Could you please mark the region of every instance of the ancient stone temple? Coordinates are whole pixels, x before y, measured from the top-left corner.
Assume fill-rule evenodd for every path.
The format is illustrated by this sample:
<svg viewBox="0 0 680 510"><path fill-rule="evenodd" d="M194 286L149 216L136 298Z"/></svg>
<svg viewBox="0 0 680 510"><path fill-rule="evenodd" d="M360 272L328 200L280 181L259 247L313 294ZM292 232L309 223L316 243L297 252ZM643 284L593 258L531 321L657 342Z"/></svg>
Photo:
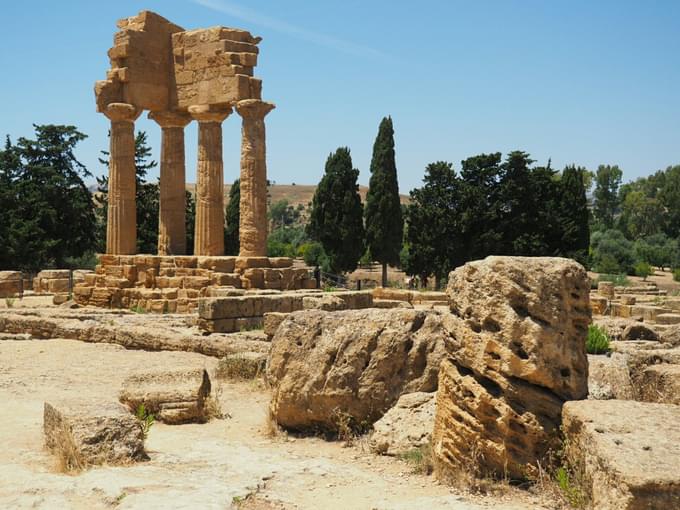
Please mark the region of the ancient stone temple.
<svg viewBox="0 0 680 510"><path fill-rule="evenodd" d="M240 29L216 27L188 31L152 12L142 11L138 15L118 21L113 46L108 53L111 64L106 80L95 82L96 108L111 121L106 255L102 255L94 280L80 287L80 300L108 306L129 306L122 297L131 293L118 290L169 288L202 292L209 286L229 284L236 287L294 289L306 286L306 275L292 269L292 259L267 259L265 116L276 106L261 99L262 82L253 76L257 61L260 38ZM161 145L158 256L136 255L136 223L134 141L134 122L145 111L161 128ZM222 124L235 110L242 119L240 229L240 257L224 257L224 176L222 146ZM185 222L185 171L184 128L192 121L198 122L198 144L195 227L193 257L187 257ZM201 278L190 283L176 278ZM160 278L173 278L166 283Z"/></svg>

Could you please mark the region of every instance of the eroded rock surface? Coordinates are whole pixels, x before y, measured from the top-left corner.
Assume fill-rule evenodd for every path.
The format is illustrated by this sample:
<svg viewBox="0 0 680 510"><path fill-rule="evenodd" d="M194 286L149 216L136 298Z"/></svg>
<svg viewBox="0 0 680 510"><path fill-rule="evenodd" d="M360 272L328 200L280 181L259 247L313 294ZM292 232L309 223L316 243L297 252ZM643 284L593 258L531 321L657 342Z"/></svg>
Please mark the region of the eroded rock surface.
<svg viewBox="0 0 680 510"><path fill-rule="evenodd" d="M416 449L427 447L430 443L434 420L436 393L417 392L402 395L394 406L379 420L374 425L374 430L371 436L370 443L371 447L375 452L395 456L405 454Z"/></svg>
<svg viewBox="0 0 680 510"><path fill-rule="evenodd" d="M65 470L83 469L90 465L105 464L119 464L147 458L144 448L142 430L136 419L121 404L105 402L68 402L44 403L43 427L46 447L60 459Z"/></svg>
<svg viewBox="0 0 680 510"><path fill-rule="evenodd" d="M680 431L677 425L680 421L680 406L616 400L601 401L587 400L566 403L563 409L563 426L566 438L566 456L572 468L582 479L583 489L590 498L590 507L600 510L680 509Z"/></svg>
<svg viewBox="0 0 680 510"><path fill-rule="evenodd" d="M311 310L292 313L279 326L273 338L267 376L273 387L271 407L272 415L279 424L289 429L304 430L319 428L331 431L337 431L339 417L349 420L354 426L363 427L375 423L404 393L436 391L440 363L444 356L444 343L450 334L445 326L446 316L439 313L402 309L381 310L366 309L331 312Z"/></svg>
<svg viewBox="0 0 680 510"><path fill-rule="evenodd" d="M586 331L590 321L589 282L584 268L572 260L556 258L489 257L462 266L449 275L448 293L452 312L460 318L454 336L460 343L449 350L451 358L443 363L440 374L433 442L435 467L440 477L445 478L464 465L475 464L480 473L521 479L527 476L552 445L559 431L562 404L567 400L586 398L588 370L585 348Z"/></svg>
<svg viewBox="0 0 680 510"><path fill-rule="evenodd" d="M617 399L624 399L622 400L634 399L634 392L628 366L627 357L619 353L614 353L610 356L602 355L588 355L589 369L588 382L589 398L598 400Z"/></svg>

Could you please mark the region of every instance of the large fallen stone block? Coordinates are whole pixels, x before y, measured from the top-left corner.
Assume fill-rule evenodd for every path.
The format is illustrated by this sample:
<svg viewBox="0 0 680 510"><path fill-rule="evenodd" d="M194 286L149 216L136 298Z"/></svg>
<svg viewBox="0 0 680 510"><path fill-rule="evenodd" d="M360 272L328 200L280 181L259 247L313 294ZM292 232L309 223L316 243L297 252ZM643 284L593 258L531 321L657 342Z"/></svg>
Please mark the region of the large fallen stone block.
<svg viewBox="0 0 680 510"><path fill-rule="evenodd" d="M436 391L439 366L444 355L444 342L449 333L444 324L447 317L439 313L402 309L380 310L379 309L330 312L311 310L292 313L279 326L272 340L267 377L273 388L271 404L272 417L283 427L298 430L321 429L332 432L337 431L339 417L361 429L375 422L405 393Z"/></svg>
<svg viewBox="0 0 680 510"><path fill-rule="evenodd" d="M377 453L395 456L407 454L417 449L426 448L430 443L434 422L436 393L417 392L402 395L394 406L379 420L374 425L374 430L370 439L370 446Z"/></svg>
<svg viewBox="0 0 680 510"><path fill-rule="evenodd" d="M196 370L153 372L135 375L128 378L124 381L119 397L120 402L126 405L133 414L143 404L146 412L154 415L156 420L169 424L177 424L193 422L202 423L209 419L206 401L210 394L211 384L207 371L203 369Z"/></svg>
<svg viewBox="0 0 680 510"><path fill-rule="evenodd" d="M144 450L142 428L134 416L130 415L122 405L108 402L44 403L43 427L46 446L58 459L62 469L66 471L83 469L91 465L105 464L119 464L148 458Z"/></svg>
<svg viewBox="0 0 680 510"><path fill-rule="evenodd" d="M637 385L641 400L648 402L653 402L680 405L680 365L676 364L668 364L663 363L648 366L643 370Z"/></svg>
<svg viewBox="0 0 680 510"><path fill-rule="evenodd" d="M17 271L0 271L0 298L11 297L17 296L23 293L23 286L22 273Z"/></svg>
<svg viewBox="0 0 680 510"><path fill-rule="evenodd" d="M587 328L590 321L589 282L585 269L573 260L557 258L489 257L465 265L450 273L448 288L451 310L459 319L454 342L447 342L451 358L443 363L440 374L433 439L435 469L440 477L446 479L472 464L479 474L520 479L527 477L555 444L561 421L561 409L565 400L586 398L588 371L585 344Z"/></svg>
<svg viewBox="0 0 680 510"><path fill-rule="evenodd" d="M563 426L565 437L565 454L577 480L581 480L582 489L590 500L590 509L605 510L672 509L680 507L680 406L616 400L599 401L597 400L567 402L563 408Z"/></svg>

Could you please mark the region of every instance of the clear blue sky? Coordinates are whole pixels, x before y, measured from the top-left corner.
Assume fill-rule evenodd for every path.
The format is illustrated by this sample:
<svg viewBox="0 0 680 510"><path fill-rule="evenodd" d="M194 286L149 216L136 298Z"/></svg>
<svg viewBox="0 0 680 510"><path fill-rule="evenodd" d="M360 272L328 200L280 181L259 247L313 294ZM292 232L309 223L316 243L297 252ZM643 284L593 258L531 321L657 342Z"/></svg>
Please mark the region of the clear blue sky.
<svg viewBox="0 0 680 510"><path fill-rule="evenodd" d="M98 151L107 147L107 119L95 111L93 83L105 77L116 20L147 8L188 29L219 25L241 27L263 37L257 75L263 79L263 97L278 104L267 120L269 178L279 183L315 184L319 181L328 154L339 146L349 146L362 183L368 183L371 149L381 117L393 116L400 187L403 193L420 184L426 164L438 160L452 161L458 170L462 159L483 152L525 150L542 164L550 157L557 168L573 162L595 169L600 162L621 165L625 181L680 162L680 1L517 0L513 1L295 0L173 0L61 1L3 2L0 60L0 135L23 136L32 134L32 123L73 124L90 136L77 152L80 159L98 176L103 170L97 162ZM225 182L230 182L239 174L240 118L234 114L224 124ZM195 181L196 125L187 128L187 180ZM148 132L157 159L160 147L159 128L143 116L137 127Z"/></svg>

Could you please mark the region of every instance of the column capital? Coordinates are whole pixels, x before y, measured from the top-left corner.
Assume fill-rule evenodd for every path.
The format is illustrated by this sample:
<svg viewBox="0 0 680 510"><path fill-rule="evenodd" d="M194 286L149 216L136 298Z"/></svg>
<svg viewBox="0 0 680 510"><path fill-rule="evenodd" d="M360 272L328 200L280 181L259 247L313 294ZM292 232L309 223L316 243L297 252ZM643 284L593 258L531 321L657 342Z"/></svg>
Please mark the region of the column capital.
<svg viewBox="0 0 680 510"><path fill-rule="evenodd" d="M233 111L231 106L219 106L219 107L212 105L193 105L188 107L188 111L192 118L200 122L218 122L220 123L226 119Z"/></svg>
<svg viewBox="0 0 680 510"><path fill-rule="evenodd" d="M171 128L175 127L180 128L184 128L192 119L188 113L177 111L152 111L148 113L148 118L155 121L162 128Z"/></svg>
<svg viewBox="0 0 680 510"><path fill-rule="evenodd" d="M141 114L142 110L131 104L125 103L109 103L102 113L112 121L121 121L134 122L139 116Z"/></svg>
<svg viewBox="0 0 680 510"><path fill-rule="evenodd" d="M258 99L245 99L236 103L236 109L241 117L251 119L264 118L269 112L275 108L275 104L273 103L262 101Z"/></svg>

